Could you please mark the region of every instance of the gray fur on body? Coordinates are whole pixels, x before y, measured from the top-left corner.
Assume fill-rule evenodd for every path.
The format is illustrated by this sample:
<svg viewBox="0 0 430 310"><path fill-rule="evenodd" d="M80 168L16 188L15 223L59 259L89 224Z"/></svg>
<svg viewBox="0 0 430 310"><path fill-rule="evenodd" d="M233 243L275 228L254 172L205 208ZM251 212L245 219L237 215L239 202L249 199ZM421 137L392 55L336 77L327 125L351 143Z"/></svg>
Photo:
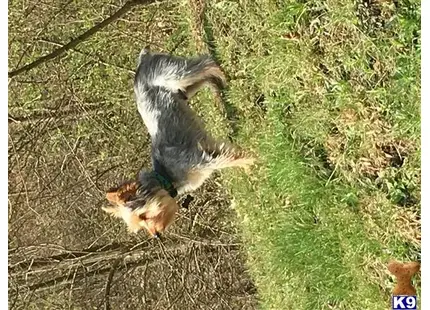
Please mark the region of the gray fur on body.
<svg viewBox="0 0 430 310"><path fill-rule="evenodd" d="M181 80L197 75L209 66L216 65L209 57L203 56L198 58L188 59L159 54L153 54L143 51L139 57L139 62L134 83L134 88L139 112L149 132L152 142L152 149L151 154L154 170L167 177L175 184L177 190L180 194L186 191L189 172L194 168L201 168L210 164L217 152L204 151L201 146L209 146L210 150L216 143L205 130L203 124L197 115L188 105L187 90L182 87ZM139 175L141 186L148 189L158 185L149 171L142 170ZM219 83L214 76L215 83Z"/></svg>

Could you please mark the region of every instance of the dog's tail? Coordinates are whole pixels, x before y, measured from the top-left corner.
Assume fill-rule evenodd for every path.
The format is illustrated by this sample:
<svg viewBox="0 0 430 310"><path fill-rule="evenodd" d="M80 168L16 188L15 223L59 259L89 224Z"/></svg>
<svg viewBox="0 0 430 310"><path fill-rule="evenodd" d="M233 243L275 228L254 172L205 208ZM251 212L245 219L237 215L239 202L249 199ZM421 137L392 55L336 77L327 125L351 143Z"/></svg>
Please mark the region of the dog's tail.
<svg viewBox="0 0 430 310"><path fill-rule="evenodd" d="M150 86L156 86L165 88L173 92L180 92L185 95L189 100L199 89L206 85L210 86L217 91L222 90L225 86L225 77L222 71L215 61L208 56L203 56L196 58L187 59L163 54L151 54L148 47L145 47L139 55L139 67L136 76L136 81L142 83L142 82Z"/></svg>

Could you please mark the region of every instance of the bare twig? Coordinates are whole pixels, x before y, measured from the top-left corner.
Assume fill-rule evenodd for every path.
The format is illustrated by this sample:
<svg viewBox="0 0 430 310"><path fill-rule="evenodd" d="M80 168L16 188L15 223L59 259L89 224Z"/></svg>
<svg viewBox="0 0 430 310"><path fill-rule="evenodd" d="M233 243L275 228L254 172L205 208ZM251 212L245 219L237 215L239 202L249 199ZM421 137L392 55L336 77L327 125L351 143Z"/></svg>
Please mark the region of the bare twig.
<svg viewBox="0 0 430 310"><path fill-rule="evenodd" d="M120 256L113 262L111 271L110 272L108 276L105 288L105 292L104 307L105 310L109 310L111 309L110 304L110 299L109 301L110 295L110 290L113 278L114 275L117 268L117 267L123 258L124 257Z"/></svg>
<svg viewBox="0 0 430 310"><path fill-rule="evenodd" d="M52 111L39 111L35 112L30 115L26 116L21 116L8 114L8 123L14 123L18 124L23 123L34 123L40 121L46 121L52 119L59 119L63 120L68 119L66 120L77 118L81 118L85 115L92 113L106 113L106 110L100 112L100 105L95 105L86 107L87 111L85 111L74 109L67 109Z"/></svg>
<svg viewBox="0 0 430 310"><path fill-rule="evenodd" d="M18 69L12 71L8 73L8 77L11 78L19 74L30 70L46 62L59 56L69 50L75 47L108 25L113 22L136 6L139 5L148 5L157 1L155 0L132 0L125 3L119 10L109 17L93 27L88 30L81 35L71 41L67 44L40 58L31 63L24 66Z"/></svg>
<svg viewBox="0 0 430 310"><path fill-rule="evenodd" d="M69 0L50 18L44 23L41 29L37 32L36 37L37 38L41 33L45 31L51 22L56 19L59 15L63 13L66 8L73 2L73 0ZM19 67L23 58L28 50L32 47L34 47L34 45L33 44L29 44L21 55L15 67ZM25 18L23 20L25 21L31 12L37 7L38 3L38 2L35 3L31 9L27 11L27 14L25 14ZM15 40L13 38L11 41Z"/></svg>
<svg viewBox="0 0 430 310"><path fill-rule="evenodd" d="M133 70L114 64L105 61L98 56L83 52L83 51L76 49L70 49L82 55L95 59L98 63L115 68L122 70L130 74L134 75L135 73ZM40 39L39 41L45 43L53 45L58 47L62 47L63 45L57 42L55 42L51 40L44 39Z"/></svg>

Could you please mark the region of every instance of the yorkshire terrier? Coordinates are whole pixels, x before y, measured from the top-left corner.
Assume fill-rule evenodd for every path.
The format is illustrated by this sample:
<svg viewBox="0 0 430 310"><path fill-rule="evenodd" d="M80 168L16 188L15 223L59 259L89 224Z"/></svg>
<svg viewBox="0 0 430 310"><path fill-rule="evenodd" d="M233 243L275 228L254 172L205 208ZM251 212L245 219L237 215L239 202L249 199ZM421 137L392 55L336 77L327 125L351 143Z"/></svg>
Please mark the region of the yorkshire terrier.
<svg viewBox="0 0 430 310"><path fill-rule="evenodd" d="M103 210L124 220L131 232L137 232L145 228L152 236L157 237L172 223L179 208L175 198L179 195L196 190L215 170L230 167L247 167L253 164L253 158L229 144L216 141L205 130L202 121L187 103L205 84L219 91L226 85L225 77L219 66L208 56L193 58L185 58L162 54L151 53L147 47L140 52L134 83L134 89L138 110L149 132L152 143L151 157L153 166L151 171L141 170L136 180L127 182L107 192L106 197L114 205Z"/></svg>

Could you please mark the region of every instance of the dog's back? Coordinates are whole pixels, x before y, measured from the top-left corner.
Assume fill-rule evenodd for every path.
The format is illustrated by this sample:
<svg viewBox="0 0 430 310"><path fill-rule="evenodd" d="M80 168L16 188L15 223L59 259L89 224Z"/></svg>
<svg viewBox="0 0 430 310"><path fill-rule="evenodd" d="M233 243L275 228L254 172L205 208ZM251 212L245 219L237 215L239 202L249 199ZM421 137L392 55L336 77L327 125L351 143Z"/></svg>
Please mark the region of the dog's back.
<svg viewBox="0 0 430 310"><path fill-rule="evenodd" d="M144 50L140 55L134 86L138 109L152 138L152 152L153 160L161 162L165 166L178 168L177 175L181 174L191 166L199 164L203 161L201 144L212 144L213 140L206 132L200 119L189 106L187 101L202 87L207 84L218 89L224 86L224 76L216 63L207 56L189 59L161 54L152 54ZM177 158L182 158L179 164ZM169 172L175 174L173 170Z"/></svg>

